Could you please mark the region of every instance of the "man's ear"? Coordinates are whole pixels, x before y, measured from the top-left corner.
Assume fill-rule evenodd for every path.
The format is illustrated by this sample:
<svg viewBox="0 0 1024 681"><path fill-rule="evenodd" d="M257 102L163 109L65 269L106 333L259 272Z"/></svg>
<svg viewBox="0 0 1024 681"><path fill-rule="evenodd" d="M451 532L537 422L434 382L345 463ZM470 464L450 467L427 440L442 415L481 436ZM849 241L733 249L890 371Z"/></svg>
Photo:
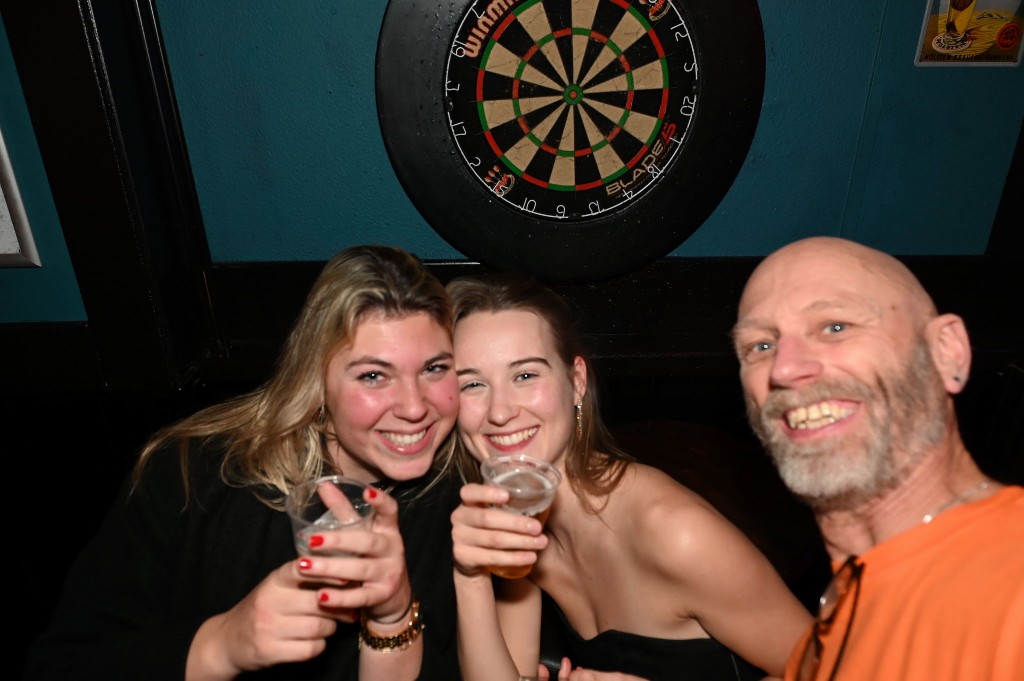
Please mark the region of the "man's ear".
<svg viewBox="0 0 1024 681"><path fill-rule="evenodd" d="M929 346L933 362L937 369L949 394L958 394L963 390L967 382L971 364L971 345L963 319L956 314L943 314L931 320L925 328L925 336Z"/></svg>

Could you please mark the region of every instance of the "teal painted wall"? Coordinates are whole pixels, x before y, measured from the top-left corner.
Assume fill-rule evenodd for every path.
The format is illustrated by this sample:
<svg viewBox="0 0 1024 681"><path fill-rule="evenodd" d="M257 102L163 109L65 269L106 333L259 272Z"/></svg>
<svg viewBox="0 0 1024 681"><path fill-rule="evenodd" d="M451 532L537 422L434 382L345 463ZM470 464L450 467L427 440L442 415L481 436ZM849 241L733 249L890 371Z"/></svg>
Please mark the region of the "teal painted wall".
<svg viewBox="0 0 1024 681"><path fill-rule="evenodd" d="M156 3L214 261L323 259L351 244L381 241L402 246L426 258L463 258L425 223L405 195L389 164L377 121L374 81L376 43L386 3L382 0L293 2L236 0L218 3L172 0Z"/></svg>
<svg viewBox="0 0 1024 681"><path fill-rule="evenodd" d="M0 268L0 323L43 321L84 321L86 317L41 159L2 21L0 21L0 125L41 263L40 267Z"/></svg>
<svg viewBox="0 0 1024 681"><path fill-rule="evenodd" d="M673 254L680 256L761 255L790 240L817 232L848 236L900 254L977 254L984 251L1024 111L1024 70L1019 67L915 67L914 58L927 4L924 0L866 0L856 3L834 1L761 3L767 50L766 94L760 124L748 159L730 192L710 219ZM374 107L374 50L386 0L327 0L283 3L278 0L156 0L214 261L321 259L353 243L384 240L404 246L427 258L461 257L424 222L404 194L387 161ZM943 189L959 186L955 203L942 198ZM947 134L954 121L968 134Z"/></svg>
<svg viewBox="0 0 1024 681"><path fill-rule="evenodd" d="M848 236L898 254L978 254L984 251L1024 112L1023 67L915 67L914 58L927 5L926 1L868 0L856 3L823 0L818 2L761 2L767 53L766 93L759 126L749 156L730 192L707 222L672 254L678 256L762 255L795 238L820 233ZM212 256L215 262L324 259L345 246L368 242L394 243L429 259L463 257L429 227L406 198L388 162L376 117L374 83L375 48L386 0L220 0L156 0ZM23 188L44 266L39 272L0 270L0 321L82 319L82 308L34 145L4 34L0 36L0 117ZM956 186L955 201L943 193ZM8 130L20 131L15 145Z"/></svg>

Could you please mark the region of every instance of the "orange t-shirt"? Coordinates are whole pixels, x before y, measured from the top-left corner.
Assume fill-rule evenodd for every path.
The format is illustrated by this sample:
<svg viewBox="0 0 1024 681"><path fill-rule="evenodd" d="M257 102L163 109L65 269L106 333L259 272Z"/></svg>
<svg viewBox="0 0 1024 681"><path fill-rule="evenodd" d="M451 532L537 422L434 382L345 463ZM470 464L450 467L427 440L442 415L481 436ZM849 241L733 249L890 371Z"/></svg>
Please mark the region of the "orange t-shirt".
<svg viewBox="0 0 1024 681"><path fill-rule="evenodd" d="M849 628L849 636L835 676L836 681L1021 681L1024 677L1024 487L1009 486L987 499L943 511L930 524L921 524L873 548L859 557L864 566L853 624L847 628L853 593L842 601L831 629L823 638L823 653L817 679L827 679L835 666L835 658L843 633ZM785 679L794 680L807 633L788 664Z"/></svg>

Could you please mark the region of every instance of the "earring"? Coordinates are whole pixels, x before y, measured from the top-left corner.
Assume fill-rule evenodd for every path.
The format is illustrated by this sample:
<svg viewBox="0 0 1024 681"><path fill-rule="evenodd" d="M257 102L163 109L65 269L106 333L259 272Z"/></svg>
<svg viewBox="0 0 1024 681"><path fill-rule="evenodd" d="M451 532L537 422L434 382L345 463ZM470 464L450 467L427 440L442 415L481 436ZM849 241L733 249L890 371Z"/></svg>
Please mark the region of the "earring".
<svg viewBox="0 0 1024 681"><path fill-rule="evenodd" d="M317 415L317 422L321 424L325 423L326 417L326 413L325 406L326 405L322 404L319 409Z"/></svg>
<svg viewBox="0 0 1024 681"><path fill-rule="evenodd" d="M576 431L577 439L582 439L583 435L582 416L582 400L575 405L576 413L577 426Z"/></svg>

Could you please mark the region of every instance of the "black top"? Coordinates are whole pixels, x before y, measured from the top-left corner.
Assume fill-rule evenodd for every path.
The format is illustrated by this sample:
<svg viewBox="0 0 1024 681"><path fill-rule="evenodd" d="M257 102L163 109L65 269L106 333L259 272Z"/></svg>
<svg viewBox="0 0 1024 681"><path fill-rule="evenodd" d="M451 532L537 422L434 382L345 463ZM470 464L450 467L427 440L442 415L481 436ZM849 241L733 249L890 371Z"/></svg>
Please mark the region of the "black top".
<svg viewBox="0 0 1024 681"><path fill-rule="evenodd" d="M232 608L272 571L296 557L288 516L259 502L252 488L231 487L222 481L218 471L222 458L217 452L196 450L190 458L191 497L187 508L176 446L156 453L146 467L142 481L131 495L129 479L100 529L73 564L48 628L30 647L24 678L30 681L83 679L169 681L183 680L188 649L195 632L206 619ZM438 681L458 680L450 515L458 502L458 483L448 478L416 500L417 484L404 483L392 490L400 505L399 520L412 587L421 602L425 646L421 680ZM322 654L307 662L282 665L238 677L245 679L285 679L297 681L356 680L358 672L358 625L341 623Z"/></svg>
<svg viewBox="0 0 1024 681"><path fill-rule="evenodd" d="M764 673L754 667L713 639L657 639L615 630L602 631L591 639L584 639L575 631L552 599L549 603L558 616L561 626L566 655L574 666L601 671L616 671L631 674L653 681L754 681L764 677Z"/></svg>

